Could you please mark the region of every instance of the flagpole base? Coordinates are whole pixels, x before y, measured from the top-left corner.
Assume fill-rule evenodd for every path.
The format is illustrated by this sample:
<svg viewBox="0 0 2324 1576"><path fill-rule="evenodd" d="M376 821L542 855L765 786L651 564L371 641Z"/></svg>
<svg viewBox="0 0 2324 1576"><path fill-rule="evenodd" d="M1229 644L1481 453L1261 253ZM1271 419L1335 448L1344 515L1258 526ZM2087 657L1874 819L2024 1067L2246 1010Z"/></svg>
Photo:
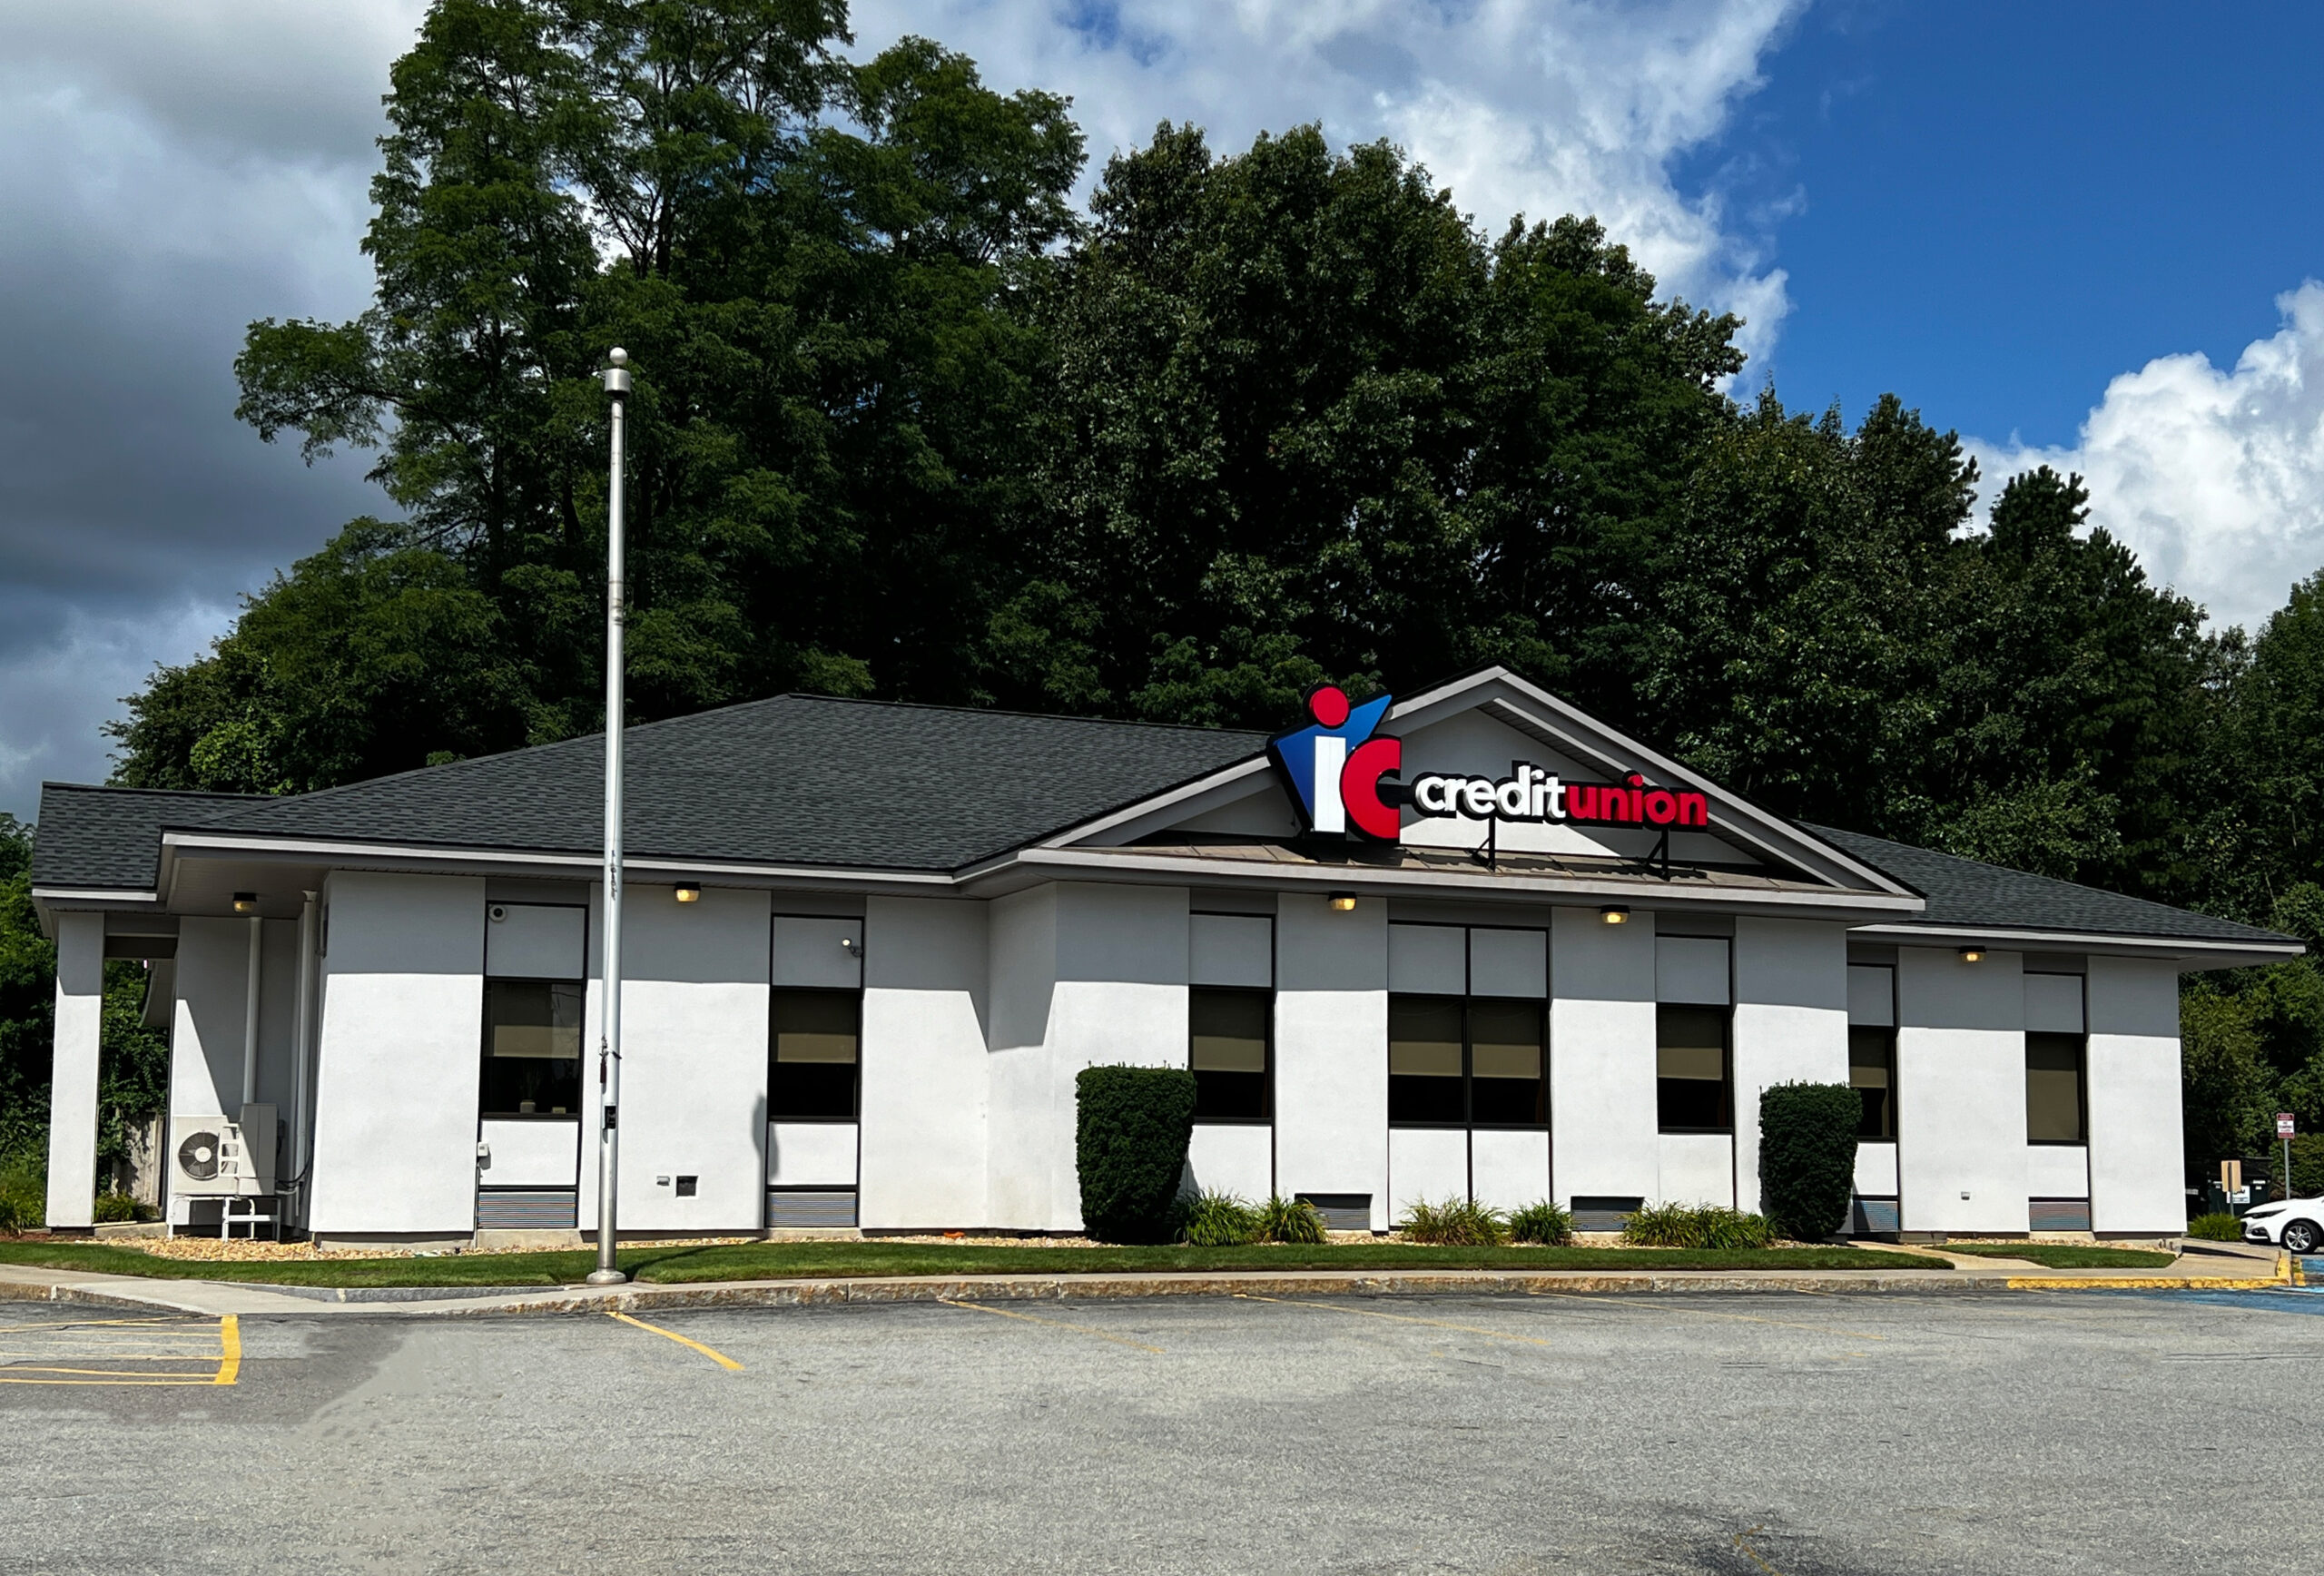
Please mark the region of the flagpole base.
<svg viewBox="0 0 2324 1576"><path fill-rule="evenodd" d="M617 1269L607 1269L602 1268L591 1272L585 1279L585 1284L590 1285L609 1285L627 1283L630 1278L625 1273Z"/></svg>

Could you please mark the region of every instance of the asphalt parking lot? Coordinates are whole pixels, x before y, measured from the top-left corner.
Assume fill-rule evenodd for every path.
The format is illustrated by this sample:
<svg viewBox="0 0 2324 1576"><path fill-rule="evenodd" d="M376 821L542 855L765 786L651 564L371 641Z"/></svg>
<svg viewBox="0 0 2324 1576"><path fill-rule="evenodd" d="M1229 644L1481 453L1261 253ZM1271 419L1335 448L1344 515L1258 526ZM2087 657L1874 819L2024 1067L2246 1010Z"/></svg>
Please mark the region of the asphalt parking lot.
<svg viewBox="0 0 2324 1576"><path fill-rule="evenodd" d="M102 1310L0 1304L0 1568L11 1571L1353 1571L2108 1572L2312 1570L2319 1542L2312 1477L2324 1295L2284 1294L1203 1300L675 1312L644 1325L606 1317L113 1321ZM2274 1497L2239 1492L2246 1480L2295 1484Z"/></svg>

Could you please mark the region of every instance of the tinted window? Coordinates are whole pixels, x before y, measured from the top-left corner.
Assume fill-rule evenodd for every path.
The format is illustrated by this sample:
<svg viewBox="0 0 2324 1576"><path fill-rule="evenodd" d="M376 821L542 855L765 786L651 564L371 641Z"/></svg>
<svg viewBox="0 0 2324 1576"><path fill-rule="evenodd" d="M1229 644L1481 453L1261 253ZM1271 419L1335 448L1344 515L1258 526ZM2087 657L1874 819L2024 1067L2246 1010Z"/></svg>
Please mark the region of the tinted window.
<svg viewBox="0 0 2324 1576"><path fill-rule="evenodd" d="M1467 1120L1463 1084L1463 1002L1458 998L1392 997L1389 1004L1388 1085L1390 1123L1397 1125L1463 1125Z"/></svg>
<svg viewBox="0 0 2324 1576"><path fill-rule="evenodd" d="M1728 1035L1728 1011L1726 1008L1665 1005L1658 1007L1658 1124L1664 1131L1731 1131L1732 1114Z"/></svg>
<svg viewBox="0 0 2324 1576"><path fill-rule="evenodd" d="M1546 1124L1546 1082L1544 1077L1544 1015L1541 1004L1536 1001L1477 1000L1469 1003L1472 1084L1472 1119L1476 1126L1541 1126Z"/></svg>
<svg viewBox="0 0 2324 1576"><path fill-rule="evenodd" d="M585 988L578 981L537 981L487 979L485 982L485 1029L479 1108L482 1116L577 1115L580 1108L580 1064Z"/></svg>
<svg viewBox="0 0 2324 1576"><path fill-rule="evenodd" d="M1188 1062L1196 1080L1196 1121L1266 1120L1270 1114L1268 1062L1272 995L1261 990L1195 988L1189 993L1190 1047Z"/></svg>
<svg viewBox="0 0 2324 1576"><path fill-rule="evenodd" d="M860 1040L860 994L843 990L779 990L773 993L772 1035L773 1054L770 1082L770 1110L774 1120L853 1120L856 1116Z"/></svg>
<svg viewBox="0 0 2324 1576"><path fill-rule="evenodd" d="M1892 1139L1896 1137L1895 1030L1889 1028L1853 1027L1849 1029L1850 1084L1857 1090L1862 1104L1858 1138L1866 1139Z"/></svg>
<svg viewBox="0 0 2324 1576"><path fill-rule="evenodd" d="M2026 1036L2028 1142L2077 1144L2083 1141L2083 1037L2071 1034L2030 1032Z"/></svg>

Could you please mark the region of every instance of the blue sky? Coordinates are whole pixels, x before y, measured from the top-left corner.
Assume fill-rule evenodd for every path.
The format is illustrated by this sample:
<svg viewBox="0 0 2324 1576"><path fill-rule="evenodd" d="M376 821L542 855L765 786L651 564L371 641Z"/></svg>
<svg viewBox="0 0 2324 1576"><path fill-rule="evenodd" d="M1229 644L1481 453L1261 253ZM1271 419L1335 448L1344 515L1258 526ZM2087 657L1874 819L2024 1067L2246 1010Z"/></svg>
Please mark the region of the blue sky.
<svg viewBox="0 0 2324 1576"><path fill-rule="evenodd" d="M1996 440L2068 445L2110 379L2160 354L2199 350L2221 366L2277 326L2273 297L2324 271L2324 205L2315 199L2324 142L2324 8L2311 5L1911 5L1868 0L1811 9L1761 63L1765 84L1740 104L1727 132L1673 162L1679 189L1717 192L1786 273L1791 306L1770 369L1787 403L1820 406L1837 398L1853 419L1882 390L1896 391L1936 422Z"/></svg>
<svg viewBox="0 0 2324 1576"><path fill-rule="evenodd" d="M2257 624L2324 560L2324 212L2315 198L2324 123L2324 5L1761 0L852 0L860 53L918 33L973 55L993 84L1068 93L1097 165L1167 119L1203 123L1218 150L1310 120L1340 143L1387 137L1420 158L1488 231L1512 214L1596 213L1677 295L1747 317L1745 396L1768 376L1796 409L1839 401L1852 421L1885 389L1962 433L1991 482L2036 462L2086 474L2094 518L2222 623ZM0 5L0 321L9 325L10 377L0 384L0 810L29 813L41 779L101 780L111 768L101 728L158 664L191 661L231 624L240 598L381 500L359 454L311 468L234 422L231 359L254 317L351 317L370 292L359 243L389 64L411 41L426 0L108 0L103 5Z"/></svg>

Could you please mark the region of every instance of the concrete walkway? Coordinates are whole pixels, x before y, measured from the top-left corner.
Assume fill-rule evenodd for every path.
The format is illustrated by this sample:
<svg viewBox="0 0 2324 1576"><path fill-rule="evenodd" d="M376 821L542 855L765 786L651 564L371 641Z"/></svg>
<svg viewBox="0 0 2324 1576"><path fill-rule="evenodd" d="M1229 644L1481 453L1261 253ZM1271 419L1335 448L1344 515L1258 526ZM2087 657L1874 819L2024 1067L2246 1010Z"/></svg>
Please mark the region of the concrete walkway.
<svg viewBox="0 0 2324 1576"><path fill-rule="evenodd" d="M1926 1249L1925 1255L1947 1266L1922 1271L1794 1271L1403 1270L1020 1275L777 1279L631 1285L620 1287L322 1287L101 1275L23 1266L0 1266L0 1300L52 1301L206 1315L414 1317L940 1301L984 1302L1257 1295L1543 1295L1797 1293L1821 1295L1947 1294L2080 1290L2265 1290L2305 1283L2299 1262L2274 1252L2190 1252L2167 1267L2099 1271L2043 1268L2032 1263Z"/></svg>

